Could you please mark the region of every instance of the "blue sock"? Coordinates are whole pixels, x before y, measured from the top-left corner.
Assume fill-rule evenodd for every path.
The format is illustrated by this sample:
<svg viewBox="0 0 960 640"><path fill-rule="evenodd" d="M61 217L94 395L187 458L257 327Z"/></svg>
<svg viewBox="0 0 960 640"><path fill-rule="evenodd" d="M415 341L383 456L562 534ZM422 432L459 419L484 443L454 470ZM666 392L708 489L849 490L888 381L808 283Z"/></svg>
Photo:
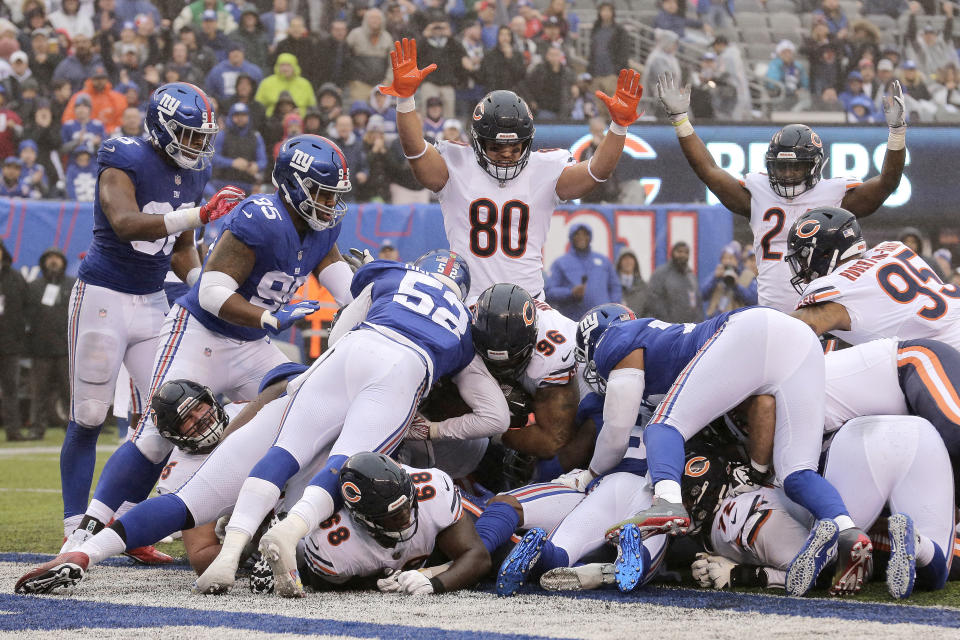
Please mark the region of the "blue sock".
<svg viewBox="0 0 960 640"><path fill-rule="evenodd" d="M126 439L128 433L129 423L129 413L127 417L122 417L116 416L117 425L118 429L118 438L122 439Z"/></svg>
<svg viewBox="0 0 960 640"><path fill-rule="evenodd" d="M536 482L548 482L566 473L556 456L548 460L540 460L537 464L536 473L534 477Z"/></svg>
<svg viewBox="0 0 960 640"><path fill-rule="evenodd" d="M326 465L312 478L309 484L323 488L333 499L335 510L340 508L343 504L343 500L341 492L339 488L339 475L341 467L349 459L344 455L336 455L328 458Z"/></svg>
<svg viewBox="0 0 960 640"><path fill-rule="evenodd" d="M683 475L684 461L685 454L683 437L678 430L671 426L659 423L647 425L643 433L643 439L647 452L647 458L651 479L654 484L662 480L672 480L680 483Z"/></svg>
<svg viewBox="0 0 960 640"><path fill-rule="evenodd" d="M832 484L812 470L800 470L792 473L784 480L783 487L787 497L804 507L817 519L832 519L842 515L849 515L842 498Z"/></svg>
<svg viewBox="0 0 960 640"><path fill-rule="evenodd" d="M268 451L253 468L249 476L262 479L272 483L282 490L287 481L299 471L300 467L295 458L286 450L277 446L273 446Z"/></svg>
<svg viewBox="0 0 960 640"><path fill-rule="evenodd" d="M82 514L86 511L96 462L96 444L102 425L95 428L84 428L70 420L67 426L65 439L62 446L60 457L60 469L65 518Z"/></svg>
<svg viewBox="0 0 960 640"><path fill-rule="evenodd" d="M153 544L173 533L193 526L192 519L184 502L175 494L165 494L144 501L134 507L118 520L124 531L127 550Z"/></svg>
<svg viewBox="0 0 960 640"><path fill-rule="evenodd" d="M938 590L944 588L946 582L949 576L946 559L942 550L936 543L933 543L935 551L932 561L927 565L922 567L916 566L916 574L915 587L924 590Z"/></svg>
<svg viewBox="0 0 960 640"><path fill-rule="evenodd" d="M502 502L495 502L487 507L475 523L475 528L487 551L492 554L498 547L510 539L519 522L519 516L513 506Z"/></svg>
<svg viewBox="0 0 960 640"><path fill-rule="evenodd" d="M540 557L530 573L529 578L537 577L543 573L557 567L565 567L569 566L569 557L567 553L564 549L553 544L551 540L546 540L543 545Z"/></svg>
<svg viewBox="0 0 960 640"><path fill-rule="evenodd" d="M115 511L125 501L136 503L144 499L155 484L163 467L163 462L155 464L145 457L132 441L127 440L109 458L103 469L93 497Z"/></svg>

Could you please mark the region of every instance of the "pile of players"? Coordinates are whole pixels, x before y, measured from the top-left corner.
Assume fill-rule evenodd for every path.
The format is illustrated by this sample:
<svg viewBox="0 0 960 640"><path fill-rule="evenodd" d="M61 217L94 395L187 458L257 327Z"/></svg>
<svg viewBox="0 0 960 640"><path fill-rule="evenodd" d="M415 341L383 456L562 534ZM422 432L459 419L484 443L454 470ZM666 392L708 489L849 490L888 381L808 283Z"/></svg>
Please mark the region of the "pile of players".
<svg viewBox="0 0 960 640"><path fill-rule="evenodd" d="M101 148L95 241L81 271L70 314L74 413L64 455L69 463L102 422L121 359L151 401L133 435L108 461L91 503L67 518L62 553L17 581L16 592L45 594L73 587L103 558L140 549L181 530L201 594L224 593L245 565L252 589L296 598L311 590L351 587L419 594L470 588L492 571L498 594L509 596L534 577L545 589L636 588L655 578L676 537L687 535L702 545L691 570L701 586L765 585L800 597L821 582L834 594L852 593L882 570L892 597L905 598L916 588L940 589L948 577L954 534L953 461L960 451L960 339L956 338L959 290L941 283L919 257L898 242L867 249L855 216L872 213L897 186L905 157L903 106L898 85L886 102L890 136L882 174L862 184L820 177L824 154L819 136L803 125L786 126L771 140L766 174L749 174L742 183L718 169L688 120L689 92L664 75L657 90L693 169L732 212L749 216L765 259L759 279L762 306L737 310L693 326L636 317L620 304L601 305L574 323L542 302L542 248L555 204L585 194L614 170L642 91L635 72L622 71L615 96L600 94L614 121L593 158L577 164L563 149L532 153L533 118L524 102L511 92L493 91L474 110L473 145L425 144L413 94L431 69L417 68L415 43L403 41L391 55L400 140L416 177L439 195L451 248L426 253L410 265L374 259L355 249L343 260L336 244L350 173L337 145L317 136L298 136L283 143L274 172L275 194L243 197L230 189L195 207L216 125L202 92L185 83L161 86L151 100L146 139ZM312 272L343 307L330 333L328 350L308 368L288 362L268 339L318 307L291 297ZM220 217L226 221L202 268L182 232ZM169 266L192 286L166 314L154 297ZM130 356L139 348L129 317L156 334L152 368ZM829 332L852 346L825 354L819 337ZM166 212L147 209L162 196ZM159 475L159 495L145 500ZM498 211L505 237L496 239Z"/></svg>

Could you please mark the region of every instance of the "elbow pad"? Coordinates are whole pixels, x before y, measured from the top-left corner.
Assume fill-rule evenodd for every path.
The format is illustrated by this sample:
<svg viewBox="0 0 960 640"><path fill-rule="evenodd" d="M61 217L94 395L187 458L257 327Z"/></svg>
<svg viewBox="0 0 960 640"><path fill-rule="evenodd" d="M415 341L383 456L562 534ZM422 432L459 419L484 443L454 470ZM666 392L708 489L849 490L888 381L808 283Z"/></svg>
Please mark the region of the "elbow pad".
<svg viewBox="0 0 960 640"><path fill-rule="evenodd" d="M203 309L215 316L219 316L220 310L225 302L235 293L239 285L232 277L225 273L217 271L203 272L200 279L198 291L198 297L200 305Z"/></svg>

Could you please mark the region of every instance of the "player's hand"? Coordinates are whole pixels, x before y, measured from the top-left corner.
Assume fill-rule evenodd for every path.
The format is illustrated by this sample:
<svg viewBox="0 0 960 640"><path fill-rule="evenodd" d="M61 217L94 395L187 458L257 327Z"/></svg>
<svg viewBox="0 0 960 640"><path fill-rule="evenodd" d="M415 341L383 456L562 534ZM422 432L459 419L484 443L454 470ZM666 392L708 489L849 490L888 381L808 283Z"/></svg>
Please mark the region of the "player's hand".
<svg viewBox="0 0 960 640"><path fill-rule="evenodd" d="M422 70L417 67L417 49L415 40L405 38L401 41L395 41L395 50L390 55L393 72L393 83L388 86L378 86L381 93L401 98L412 97L424 79L437 68L436 64L432 64Z"/></svg>
<svg viewBox="0 0 960 640"><path fill-rule="evenodd" d="M612 98L599 90L595 92L596 97L605 103L613 121L622 126L628 126L640 118L637 109L644 89L640 83L641 75L632 69L622 69L618 78L617 88Z"/></svg>
<svg viewBox="0 0 960 640"><path fill-rule="evenodd" d="M343 257L344 261L350 266L351 270L355 272L365 265L375 260L375 257L366 249L361 250L356 248L350 248L349 254L344 254Z"/></svg>
<svg viewBox="0 0 960 640"><path fill-rule="evenodd" d="M666 112L669 116L675 116L689 112L690 102L690 89L689 85L685 87L679 87L679 79L675 78L670 72L665 72L658 77L657 86L658 99Z"/></svg>
<svg viewBox="0 0 960 640"><path fill-rule="evenodd" d="M434 593L434 589L428 577L424 574L417 570L409 570L400 573L396 579L399 584L402 592L412 595L430 594Z"/></svg>
<svg viewBox="0 0 960 640"><path fill-rule="evenodd" d="M889 127L896 128L905 126L905 109L903 95L901 86L898 80L894 80L891 85L890 94L882 98L884 114Z"/></svg>
<svg viewBox="0 0 960 640"><path fill-rule="evenodd" d="M691 570L693 577L702 588L724 589L731 586L731 571L738 565L727 558L701 552L697 554L697 559L691 564Z"/></svg>
<svg viewBox="0 0 960 640"><path fill-rule="evenodd" d="M286 304L276 311L264 313L261 319L261 326L273 335L277 335L291 326L300 319L313 313L319 309L321 305L320 301L308 300L299 302Z"/></svg>
<svg viewBox="0 0 960 640"><path fill-rule="evenodd" d="M413 417L407 431L406 438L412 440L430 440L432 428L435 423L431 422L418 412Z"/></svg>
<svg viewBox="0 0 960 640"><path fill-rule="evenodd" d="M235 205L246 197L245 193L241 188L229 185L224 187L217 192L204 204L200 207L199 216L201 223L205 224L218 219L226 215L233 209Z"/></svg>
<svg viewBox="0 0 960 640"><path fill-rule="evenodd" d="M574 469L551 481L554 483L563 485L580 492L584 492L589 484L593 481L596 476L588 469L586 470Z"/></svg>
<svg viewBox="0 0 960 640"><path fill-rule="evenodd" d="M391 568L384 569L384 577L377 580L376 584L377 588L380 592L398 592L402 590L402 588L398 580L400 575L404 572L400 570Z"/></svg>

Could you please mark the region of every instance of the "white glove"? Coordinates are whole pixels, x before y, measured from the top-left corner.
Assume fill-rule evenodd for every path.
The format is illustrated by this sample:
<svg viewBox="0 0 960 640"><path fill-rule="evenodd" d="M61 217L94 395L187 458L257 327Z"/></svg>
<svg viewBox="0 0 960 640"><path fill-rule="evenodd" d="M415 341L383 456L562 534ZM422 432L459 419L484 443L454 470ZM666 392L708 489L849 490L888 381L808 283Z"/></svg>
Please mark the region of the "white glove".
<svg viewBox="0 0 960 640"><path fill-rule="evenodd" d="M401 588L402 592L412 595L430 594L434 593L434 589L430 579L423 573L417 570L409 570L399 573L397 580Z"/></svg>
<svg viewBox="0 0 960 640"><path fill-rule="evenodd" d="M385 571L385 577L377 580L376 587L381 592L398 592L403 589L398 581L399 576L404 572L397 569L387 568Z"/></svg>
<svg viewBox="0 0 960 640"><path fill-rule="evenodd" d="M657 92L660 103L672 120L676 117L679 119L689 111L690 101L690 86L682 87L679 86L679 79L674 78L670 72L665 72L658 77L657 86Z"/></svg>
<svg viewBox="0 0 960 640"><path fill-rule="evenodd" d="M884 114L888 125L891 129L905 126L905 111L903 95L901 86L898 80L893 80L891 87L890 95L882 98Z"/></svg>
<svg viewBox="0 0 960 640"><path fill-rule="evenodd" d="M355 272L361 267L377 259L366 249L361 250L356 248L350 248L349 253L342 256L345 262L350 266L351 270Z"/></svg>
<svg viewBox="0 0 960 640"><path fill-rule="evenodd" d="M580 492L584 492L589 484L596 476L588 469L586 470L574 469L551 481L554 483L563 485Z"/></svg>
<svg viewBox="0 0 960 640"><path fill-rule="evenodd" d="M693 577L702 588L724 589L730 586L731 572L737 564L722 556L717 556L704 553L697 553L697 559L691 564L691 570Z"/></svg>

